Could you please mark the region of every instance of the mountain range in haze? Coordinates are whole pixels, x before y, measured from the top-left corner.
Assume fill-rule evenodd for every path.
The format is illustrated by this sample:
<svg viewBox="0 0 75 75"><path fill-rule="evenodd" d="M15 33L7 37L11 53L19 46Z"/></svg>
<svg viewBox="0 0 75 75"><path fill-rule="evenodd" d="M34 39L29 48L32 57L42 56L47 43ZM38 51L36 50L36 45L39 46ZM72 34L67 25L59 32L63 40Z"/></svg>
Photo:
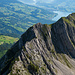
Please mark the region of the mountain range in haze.
<svg viewBox="0 0 75 75"><path fill-rule="evenodd" d="M73 0L65 0L67 1L63 0L40 0L42 1L38 0L18 0L26 4L35 5L39 7L40 7L52 10L53 12L53 10L64 11L71 12L75 12L75 1Z"/></svg>

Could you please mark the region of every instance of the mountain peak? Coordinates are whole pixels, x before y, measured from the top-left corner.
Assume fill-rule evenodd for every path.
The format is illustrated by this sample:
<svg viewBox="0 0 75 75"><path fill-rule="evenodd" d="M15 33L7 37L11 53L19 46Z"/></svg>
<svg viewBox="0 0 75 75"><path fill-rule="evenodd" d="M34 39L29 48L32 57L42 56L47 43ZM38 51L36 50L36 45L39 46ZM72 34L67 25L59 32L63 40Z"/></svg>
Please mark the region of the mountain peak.
<svg viewBox="0 0 75 75"><path fill-rule="evenodd" d="M55 23L50 25L38 23L29 28L21 37L19 41L12 46L10 50L8 50L8 52L3 56L4 57L0 59L0 73L1 75L5 74L4 75L8 74L9 75L14 74L18 75L16 74L22 75L20 74L27 75L25 74L30 75L39 75L37 74L46 75L75 75L75 66L74 68L75 63L74 58L75 60L75 29L74 25L75 25L74 21L75 21L74 17L71 17L75 14L71 14L71 16L69 15L68 17L64 18L62 18ZM69 22L69 23L66 21L67 19Z"/></svg>

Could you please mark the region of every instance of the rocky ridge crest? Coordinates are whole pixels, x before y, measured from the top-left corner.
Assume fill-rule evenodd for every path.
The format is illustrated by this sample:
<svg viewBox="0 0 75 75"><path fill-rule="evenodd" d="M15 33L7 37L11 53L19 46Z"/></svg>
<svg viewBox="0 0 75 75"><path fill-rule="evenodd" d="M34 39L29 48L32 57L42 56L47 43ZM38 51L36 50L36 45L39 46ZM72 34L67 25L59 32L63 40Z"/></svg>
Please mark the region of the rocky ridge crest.
<svg viewBox="0 0 75 75"><path fill-rule="evenodd" d="M19 41L12 46L10 50L8 50L8 51L0 60L0 74L3 75L7 75L5 74L12 75L14 74L19 75L75 75L75 14L73 14L75 13L71 14L67 17L63 17L59 19L56 23L50 25L38 23L29 28L21 37Z"/></svg>

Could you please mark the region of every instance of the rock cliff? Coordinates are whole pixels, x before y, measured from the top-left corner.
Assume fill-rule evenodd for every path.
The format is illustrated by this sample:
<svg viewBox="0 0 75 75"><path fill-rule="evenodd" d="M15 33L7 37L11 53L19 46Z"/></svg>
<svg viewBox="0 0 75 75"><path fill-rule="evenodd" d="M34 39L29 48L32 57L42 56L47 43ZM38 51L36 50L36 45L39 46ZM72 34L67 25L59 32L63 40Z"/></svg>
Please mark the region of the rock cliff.
<svg viewBox="0 0 75 75"><path fill-rule="evenodd" d="M56 23L50 25L38 23L29 28L21 37L19 41L12 46L11 49L9 49L7 53L0 59L0 74L3 75L75 75L75 14L73 14L75 13L71 14L67 17L63 17L59 19Z"/></svg>

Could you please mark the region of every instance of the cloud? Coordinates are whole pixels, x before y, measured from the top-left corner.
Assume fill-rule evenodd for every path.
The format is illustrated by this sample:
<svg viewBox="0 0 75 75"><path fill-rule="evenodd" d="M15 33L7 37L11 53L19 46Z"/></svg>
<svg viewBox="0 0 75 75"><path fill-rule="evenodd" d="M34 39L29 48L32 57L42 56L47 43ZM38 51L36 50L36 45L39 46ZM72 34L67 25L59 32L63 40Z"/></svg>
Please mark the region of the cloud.
<svg viewBox="0 0 75 75"><path fill-rule="evenodd" d="M32 0L35 2L36 2L36 0Z"/></svg>
<svg viewBox="0 0 75 75"><path fill-rule="evenodd" d="M36 4L36 0L32 0L35 2Z"/></svg>
<svg viewBox="0 0 75 75"><path fill-rule="evenodd" d="M37 1L49 3L53 2L55 0L34 0Z"/></svg>

